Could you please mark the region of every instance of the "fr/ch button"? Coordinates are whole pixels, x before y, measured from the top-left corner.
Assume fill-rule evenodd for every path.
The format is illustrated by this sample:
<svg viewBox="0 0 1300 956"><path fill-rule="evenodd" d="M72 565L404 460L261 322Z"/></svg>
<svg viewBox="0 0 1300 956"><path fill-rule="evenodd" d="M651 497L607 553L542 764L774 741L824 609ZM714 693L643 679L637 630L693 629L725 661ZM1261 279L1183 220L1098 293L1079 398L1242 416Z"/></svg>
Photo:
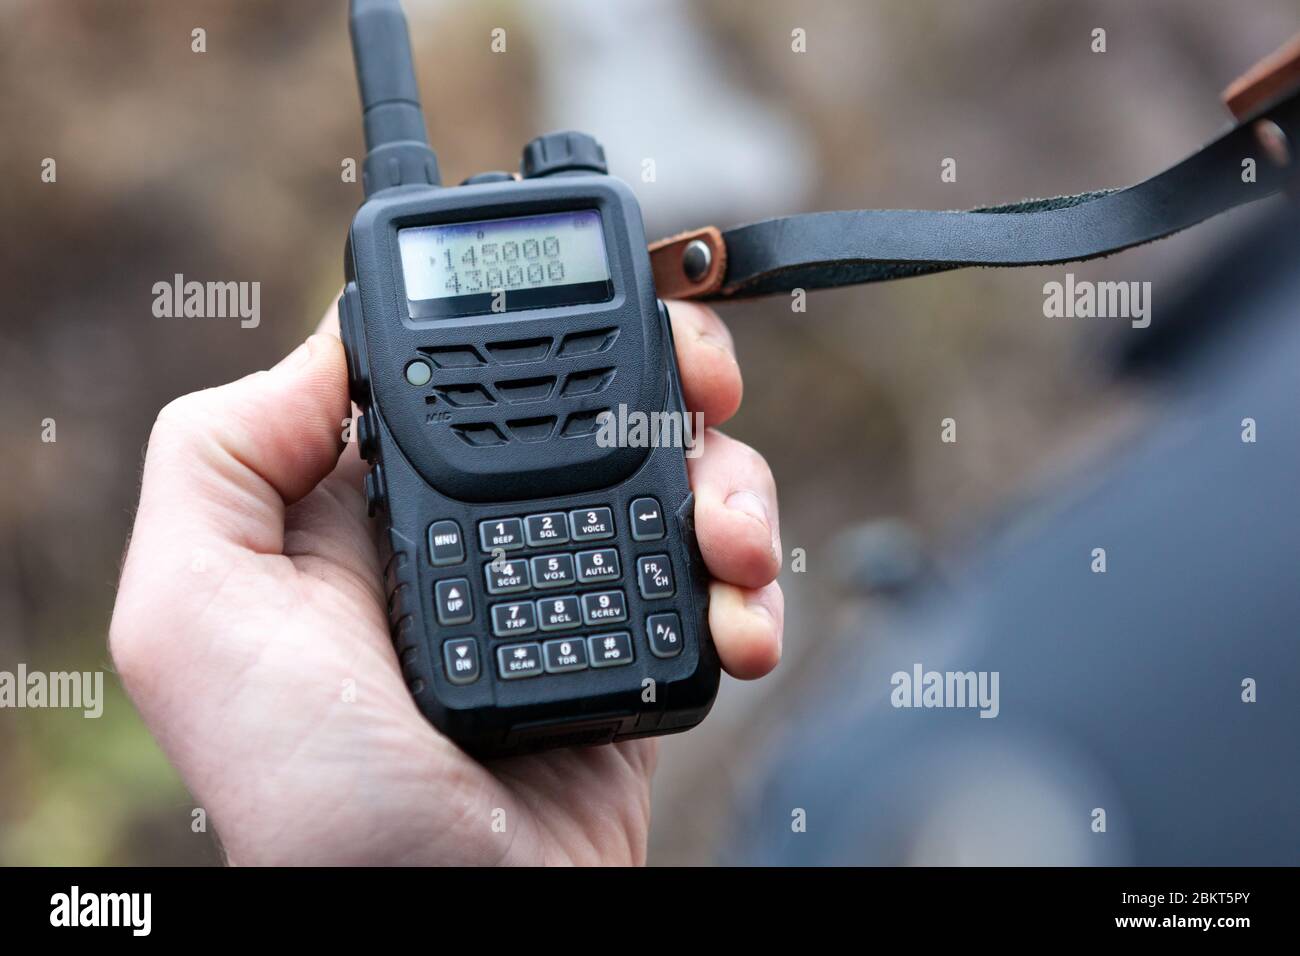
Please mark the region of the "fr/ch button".
<svg viewBox="0 0 1300 956"><path fill-rule="evenodd" d="M639 558L637 565L637 581L639 590L643 598L648 599L671 597L675 591L670 561L667 555L653 555Z"/></svg>

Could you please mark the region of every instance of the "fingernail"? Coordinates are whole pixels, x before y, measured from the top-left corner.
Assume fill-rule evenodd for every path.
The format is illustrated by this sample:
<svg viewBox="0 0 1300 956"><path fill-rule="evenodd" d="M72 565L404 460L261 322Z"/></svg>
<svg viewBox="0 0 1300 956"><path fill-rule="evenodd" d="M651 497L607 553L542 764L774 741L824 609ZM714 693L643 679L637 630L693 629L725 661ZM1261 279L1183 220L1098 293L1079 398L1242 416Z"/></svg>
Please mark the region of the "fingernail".
<svg viewBox="0 0 1300 956"><path fill-rule="evenodd" d="M761 521L768 530L770 540L770 544L773 554L779 553L774 530L771 524L767 508L762 498L751 491L733 491L725 501L727 507L748 515Z"/></svg>
<svg viewBox="0 0 1300 956"><path fill-rule="evenodd" d="M746 611L761 619L764 626L773 630L779 654L782 649L783 643L782 629L777 626L775 616L764 600L763 591L761 590L748 595L745 602Z"/></svg>
<svg viewBox="0 0 1300 956"><path fill-rule="evenodd" d="M312 336L303 342L276 365L273 370L278 371L296 371L308 363L312 354Z"/></svg>
<svg viewBox="0 0 1300 956"><path fill-rule="evenodd" d="M765 524L769 524L767 509L761 498L753 492L747 491L735 491L728 496L725 502L727 507L741 512L756 518Z"/></svg>

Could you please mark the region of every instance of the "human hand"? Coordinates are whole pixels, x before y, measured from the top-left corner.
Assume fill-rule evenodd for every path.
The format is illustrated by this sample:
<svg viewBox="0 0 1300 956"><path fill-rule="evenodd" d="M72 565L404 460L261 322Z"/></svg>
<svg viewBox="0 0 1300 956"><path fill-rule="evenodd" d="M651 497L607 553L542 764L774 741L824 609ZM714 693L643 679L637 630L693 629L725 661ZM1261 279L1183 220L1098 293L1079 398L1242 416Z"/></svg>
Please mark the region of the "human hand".
<svg viewBox="0 0 1300 956"><path fill-rule="evenodd" d="M366 467L352 442L340 453L343 424L351 414L343 349L332 312L317 333L272 369L177 399L162 410L150 436L140 502L110 629L112 658L143 718L215 827L231 863L363 864L642 863L645 857L657 740L647 739L477 763L427 722L410 698L390 641L375 533L360 489ZM735 678L760 678L779 660L783 617L776 493L772 474L759 454L709 427L702 456L688 460L699 545L711 573L709 623L722 664ZM743 390L730 335L711 309L675 302L670 309L686 404L713 427L735 414ZM504 833L492 825L504 810Z"/></svg>

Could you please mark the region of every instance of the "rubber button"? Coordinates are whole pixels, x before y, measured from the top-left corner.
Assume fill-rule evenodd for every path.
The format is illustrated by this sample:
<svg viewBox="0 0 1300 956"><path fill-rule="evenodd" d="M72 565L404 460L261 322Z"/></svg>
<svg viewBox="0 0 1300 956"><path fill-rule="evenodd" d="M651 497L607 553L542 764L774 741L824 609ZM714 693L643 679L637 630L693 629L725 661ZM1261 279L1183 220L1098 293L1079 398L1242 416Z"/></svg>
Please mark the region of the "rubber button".
<svg viewBox="0 0 1300 956"><path fill-rule="evenodd" d="M471 638L445 641L443 646L445 670L448 679L452 684L462 685L473 683L480 675L480 669L477 642Z"/></svg>

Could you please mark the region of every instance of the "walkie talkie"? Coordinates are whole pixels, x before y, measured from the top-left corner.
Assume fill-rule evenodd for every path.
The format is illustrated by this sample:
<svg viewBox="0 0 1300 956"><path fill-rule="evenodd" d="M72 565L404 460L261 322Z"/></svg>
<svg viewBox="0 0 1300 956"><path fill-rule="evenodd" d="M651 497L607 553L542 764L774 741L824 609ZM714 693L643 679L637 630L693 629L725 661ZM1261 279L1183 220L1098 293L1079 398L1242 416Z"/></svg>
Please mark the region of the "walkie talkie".
<svg viewBox="0 0 1300 956"><path fill-rule="evenodd" d="M351 0L350 27L366 128L365 201L353 220L345 252L346 285L338 310L353 400L362 411L355 432L362 456L372 465L364 484L370 511L385 522L390 555L385 572L391 633L408 686L425 717L469 752L488 756L684 731L704 719L716 694L720 669L707 627L707 580L693 530L693 506L682 443L601 441L611 416L686 417L666 308L656 295L639 206L628 186L608 175L602 148L592 137L573 131L540 136L524 148L521 176L491 171L443 189L420 107L405 20L397 0Z"/></svg>

